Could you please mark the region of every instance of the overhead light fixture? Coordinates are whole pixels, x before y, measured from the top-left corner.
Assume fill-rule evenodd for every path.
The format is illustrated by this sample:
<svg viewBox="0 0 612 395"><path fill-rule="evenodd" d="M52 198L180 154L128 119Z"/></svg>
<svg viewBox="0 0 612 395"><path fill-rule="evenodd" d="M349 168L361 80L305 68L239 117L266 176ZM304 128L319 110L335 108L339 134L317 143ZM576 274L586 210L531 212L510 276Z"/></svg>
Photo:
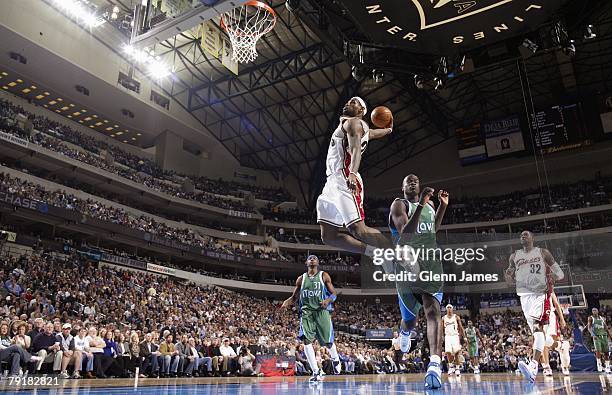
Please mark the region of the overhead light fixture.
<svg viewBox="0 0 612 395"><path fill-rule="evenodd" d="M357 81L361 81L366 77L366 73L364 69L357 66L352 66L352 77Z"/></svg>
<svg viewBox="0 0 612 395"><path fill-rule="evenodd" d="M287 0L285 3L285 5L288 11L293 12L297 11L300 7L301 5L301 1L299 0Z"/></svg>
<svg viewBox="0 0 612 395"><path fill-rule="evenodd" d="M588 26L587 24L586 30L584 35L584 39L587 40L593 39L597 37L597 34L595 33L594 26L590 24Z"/></svg>
<svg viewBox="0 0 612 395"><path fill-rule="evenodd" d="M72 18L75 19L77 23L81 24L88 28L95 28L100 26L105 23L104 18L96 15L91 8L82 1L78 0L54 0L53 2L58 9Z"/></svg>
<svg viewBox="0 0 612 395"><path fill-rule="evenodd" d="M154 56L154 49L146 50L140 50L128 44L123 46L123 51L132 62L144 67L148 76L154 79L161 79L167 77L172 74L172 70L161 60L159 56Z"/></svg>
<svg viewBox="0 0 612 395"><path fill-rule="evenodd" d="M415 85L418 89L422 90L431 91L437 90L443 87L444 83L443 79L439 76L427 75L429 76L423 75L415 75L414 80Z"/></svg>
<svg viewBox="0 0 612 395"><path fill-rule="evenodd" d="M384 71L374 69L372 72L372 79L373 79L375 83L379 84L384 82Z"/></svg>
<svg viewBox="0 0 612 395"><path fill-rule="evenodd" d="M538 48L539 48L537 44L531 40L527 38L525 38L521 45L518 49L522 57L526 59L532 56L537 52Z"/></svg>
<svg viewBox="0 0 612 395"><path fill-rule="evenodd" d="M574 57L576 53L575 41L571 39L570 39L562 48L563 53L567 56L572 57Z"/></svg>

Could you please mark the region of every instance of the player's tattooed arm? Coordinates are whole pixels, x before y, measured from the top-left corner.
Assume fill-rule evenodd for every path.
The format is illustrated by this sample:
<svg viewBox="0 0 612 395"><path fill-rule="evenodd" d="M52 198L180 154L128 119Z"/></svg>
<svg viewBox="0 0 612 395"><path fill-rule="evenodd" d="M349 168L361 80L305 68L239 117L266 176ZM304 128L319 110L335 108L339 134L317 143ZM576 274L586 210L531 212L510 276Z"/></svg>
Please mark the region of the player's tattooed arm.
<svg viewBox="0 0 612 395"><path fill-rule="evenodd" d="M391 134L393 130L393 119L392 117L391 122L391 123L388 128L378 129L370 129L369 134L369 140L375 140Z"/></svg>
<svg viewBox="0 0 612 395"><path fill-rule="evenodd" d="M321 302L321 306L325 309L332 302L336 300L337 294L335 289L331 280L331 278L327 272L323 272L323 281L327 289L330 293L330 296L322 301Z"/></svg>
<svg viewBox="0 0 612 395"><path fill-rule="evenodd" d="M515 253L512 253L509 259L509 265L507 269L506 269L504 273L505 281L511 283L515 281L515 271L516 269L514 260L515 256Z"/></svg>
<svg viewBox="0 0 612 395"><path fill-rule="evenodd" d="M293 292L291 296L285 300L281 306L281 308L287 308L294 304L297 299L298 299L300 290L302 285L302 276L299 276L296 282L296 285Z"/></svg>
<svg viewBox="0 0 612 395"><path fill-rule="evenodd" d="M435 230L438 231L442 223L445 212L448 205L449 199L449 193L444 190L438 190L438 199L441 205L439 206L435 216Z"/></svg>
<svg viewBox="0 0 612 395"><path fill-rule="evenodd" d="M343 125L346 134L348 145L348 150L351 158L351 162L349 166L349 174L347 180L347 187L351 190L355 192L357 191L357 185L358 181L357 176L360 167L361 157L361 139L364 133L363 126L360 120L356 119L350 119Z"/></svg>
<svg viewBox="0 0 612 395"><path fill-rule="evenodd" d="M564 274L558 263L557 263L552 255L549 250L548 250L544 248L542 249L542 253L545 263L550 267L554 280L557 281L561 280L564 278Z"/></svg>

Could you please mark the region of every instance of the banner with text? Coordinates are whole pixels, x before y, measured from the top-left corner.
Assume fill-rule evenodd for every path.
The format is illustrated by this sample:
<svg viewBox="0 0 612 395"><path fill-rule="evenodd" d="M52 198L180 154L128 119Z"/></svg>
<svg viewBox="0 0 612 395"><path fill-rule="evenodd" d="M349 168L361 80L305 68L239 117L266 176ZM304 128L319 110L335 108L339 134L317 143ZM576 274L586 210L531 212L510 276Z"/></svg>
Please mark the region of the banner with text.
<svg viewBox="0 0 612 395"><path fill-rule="evenodd" d="M524 141L518 116L513 116L507 118L499 119L487 122L483 124L483 128L486 140L486 145L487 153L489 158L516 152L525 151Z"/></svg>

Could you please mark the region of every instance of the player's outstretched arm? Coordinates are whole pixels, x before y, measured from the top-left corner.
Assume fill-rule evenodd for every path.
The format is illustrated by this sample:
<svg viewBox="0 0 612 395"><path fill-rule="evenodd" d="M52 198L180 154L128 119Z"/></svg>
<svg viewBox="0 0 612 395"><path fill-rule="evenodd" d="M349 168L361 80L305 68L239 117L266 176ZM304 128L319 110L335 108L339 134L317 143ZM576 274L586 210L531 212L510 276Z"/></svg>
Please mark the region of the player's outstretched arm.
<svg viewBox="0 0 612 395"><path fill-rule="evenodd" d="M321 306L325 309L328 305L336 300L337 296L336 291L332 283L330 275L326 272L324 272L323 275L323 281L327 289L330 293L330 296L322 301L321 302Z"/></svg>
<svg viewBox="0 0 612 395"><path fill-rule="evenodd" d="M449 199L449 192L442 190L438 190L438 198L440 205L436 211L435 220L435 230L438 231L442 223L445 212L448 205Z"/></svg>
<svg viewBox="0 0 612 395"><path fill-rule="evenodd" d="M375 140L386 136L392 133L393 129L393 119L392 117L390 126L388 128L378 129L370 129L369 132L369 136L370 134L369 140Z"/></svg>
<svg viewBox="0 0 612 395"><path fill-rule="evenodd" d="M295 303L295 302L298 298L299 294L302 284L302 276L299 276L296 282L296 285L293 292L291 296L285 300L281 306L281 308L287 308L293 304Z"/></svg>
<svg viewBox="0 0 612 395"><path fill-rule="evenodd" d="M549 250L543 248L542 250L542 254L545 262L550 268L554 279L556 281L562 280L564 278L564 274L558 263L557 263L552 255Z"/></svg>

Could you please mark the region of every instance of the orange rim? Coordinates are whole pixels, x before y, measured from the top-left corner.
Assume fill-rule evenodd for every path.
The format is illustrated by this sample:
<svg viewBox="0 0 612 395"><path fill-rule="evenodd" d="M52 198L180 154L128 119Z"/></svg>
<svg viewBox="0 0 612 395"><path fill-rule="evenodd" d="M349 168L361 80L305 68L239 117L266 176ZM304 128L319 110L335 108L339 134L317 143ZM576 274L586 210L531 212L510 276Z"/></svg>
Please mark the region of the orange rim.
<svg viewBox="0 0 612 395"><path fill-rule="evenodd" d="M275 26L277 19L276 13L272 7L266 3L260 1L254 0L250 0L243 4L242 7L250 6L262 8L271 14L275 18L271 26L263 32L259 32L258 34L262 35L267 33L272 30ZM220 26L226 31L228 31L227 26L224 21L225 17L225 14L221 16ZM237 35L241 35L243 34L233 33ZM250 34L253 35L255 34Z"/></svg>

